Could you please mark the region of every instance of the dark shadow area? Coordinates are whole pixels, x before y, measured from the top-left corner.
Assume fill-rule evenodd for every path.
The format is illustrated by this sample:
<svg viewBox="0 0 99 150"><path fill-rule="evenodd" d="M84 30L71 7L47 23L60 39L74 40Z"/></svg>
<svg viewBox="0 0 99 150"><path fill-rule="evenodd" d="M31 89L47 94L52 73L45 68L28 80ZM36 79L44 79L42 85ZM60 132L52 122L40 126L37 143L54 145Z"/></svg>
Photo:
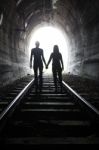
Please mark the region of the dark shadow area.
<svg viewBox="0 0 99 150"><path fill-rule="evenodd" d="M99 110L99 82L91 79L81 77L73 75L64 75L63 78L64 81L68 84L78 93L87 100Z"/></svg>

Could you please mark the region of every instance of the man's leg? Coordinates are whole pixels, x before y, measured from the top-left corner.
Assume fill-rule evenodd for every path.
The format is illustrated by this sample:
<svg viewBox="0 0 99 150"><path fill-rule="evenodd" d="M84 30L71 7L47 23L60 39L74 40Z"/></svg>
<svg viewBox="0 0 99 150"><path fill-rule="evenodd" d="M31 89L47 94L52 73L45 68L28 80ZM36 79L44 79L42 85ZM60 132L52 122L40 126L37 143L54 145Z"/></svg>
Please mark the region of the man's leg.
<svg viewBox="0 0 99 150"><path fill-rule="evenodd" d="M35 83L35 87L37 91L38 85L38 68L36 67L34 67L34 71Z"/></svg>
<svg viewBox="0 0 99 150"><path fill-rule="evenodd" d="M39 70L39 84L40 90L42 90L43 80L43 67L40 67Z"/></svg>

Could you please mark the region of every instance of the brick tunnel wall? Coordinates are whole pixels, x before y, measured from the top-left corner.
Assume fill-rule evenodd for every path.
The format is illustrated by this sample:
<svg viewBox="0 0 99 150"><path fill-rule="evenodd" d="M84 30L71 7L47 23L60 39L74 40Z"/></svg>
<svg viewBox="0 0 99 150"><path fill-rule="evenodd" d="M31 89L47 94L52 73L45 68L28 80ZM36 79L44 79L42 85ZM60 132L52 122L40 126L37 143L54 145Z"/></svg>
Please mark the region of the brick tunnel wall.
<svg viewBox="0 0 99 150"><path fill-rule="evenodd" d="M9 83L17 79L26 75L29 71L28 68L29 64L28 60L29 61L27 52L26 41L24 38L24 31L22 31L24 29L23 22L23 18L17 14L16 7L15 9L15 4L13 0L9 0L8 3L7 1L5 6L5 0L0 7L1 13L3 17L2 18L0 26L0 87L4 86L4 85ZM20 30L21 28L22 30Z"/></svg>
<svg viewBox="0 0 99 150"><path fill-rule="evenodd" d="M69 57L70 55L69 62L69 72L71 72L73 74L79 75L85 77L83 76L97 80L99 79L99 35L99 1L97 0L58 0L56 6L57 8L56 13L58 14L57 18L59 17L61 18L61 22L64 22L65 28L69 35L70 42L72 46L70 51L69 52Z"/></svg>
<svg viewBox="0 0 99 150"><path fill-rule="evenodd" d="M71 39L72 48L70 54L71 52L71 57L72 59L70 63L70 69L73 74L75 74L85 77L83 76L97 80L99 79L99 22L98 18L99 18L98 10L99 8L96 9L94 5L89 3L84 9L84 16L79 19L78 20L78 25L72 33L74 33ZM80 19L80 23L79 21Z"/></svg>

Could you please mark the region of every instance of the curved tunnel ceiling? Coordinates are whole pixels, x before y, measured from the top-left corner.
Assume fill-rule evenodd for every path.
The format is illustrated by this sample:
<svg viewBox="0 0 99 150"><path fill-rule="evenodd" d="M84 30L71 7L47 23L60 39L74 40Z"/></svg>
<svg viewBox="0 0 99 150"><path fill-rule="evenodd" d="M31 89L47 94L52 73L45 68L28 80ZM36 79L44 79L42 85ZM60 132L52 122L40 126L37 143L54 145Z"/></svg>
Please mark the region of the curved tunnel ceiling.
<svg viewBox="0 0 99 150"><path fill-rule="evenodd" d="M99 1L97 0L56 0L15 0L16 9L18 14L23 17L24 21L24 27L28 33L29 34L33 28L35 26L41 23L41 22L45 22L49 23L58 24L63 28L64 28L67 33L70 34L75 34L76 28L79 30L81 30L81 26L84 30L89 30L89 28L92 28L98 24L99 22L98 18L99 14ZM6 1L8 0L1 0L0 9L0 15L4 10L5 12L6 6L5 8L6 3L9 3L10 6L10 3Z"/></svg>
<svg viewBox="0 0 99 150"><path fill-rule="evenodd" d="M89 27L90 22L92 27L96 24L94 23L99 23L98 17L99 15L99 1L97 0L59 0L15 0L17 12L24 17L25 25L25 27L32 26L33 26L33 23L37 24L40 22L44 21L49 22L53 20L53 21L57 22L66 27L66 25L70 26L71 31L73 31L73 28L77 27L82 24L83 24L85 28ZM9 4L11 3L6 0L1 0L0 7L0 15L6 8L5 6L6 4L11 5Z"/></svg>
<svg viewBox="0 0 99 150"><path fill-rule="evenodd" d="M97 0L74 0L35 0L14 0L16 1L17 11L19 14L23 15L25 22L25 27L31 29L33 26L33 24L37 25L38 24L41 22L48 22L48 23L52 21L53 22L58 23L63 26L66 30L66 24L67 26L67 32L69 27L72 33L77 27L79 30L79 26L83 25L83 28L87 29L88 27L89 29L89 24L91 24L91 28L96 24L94 23L99 23L98 17L97 17L99 14L99 1ZM56 2L54 6L53 7L54 1Z"/></svg>
<svg viewBox="0 0 99 150"><path fill-rule="evenodd" d="M29 1L25 0L16 0L17 10L18 13L22 15L23 15L25 23L25 29L30 32L31 32L32 28L40 23L44 21L44 22L47 21L45 22L50 22L50 18L52 9L52 1L50 0L27 0Z"/></svg>

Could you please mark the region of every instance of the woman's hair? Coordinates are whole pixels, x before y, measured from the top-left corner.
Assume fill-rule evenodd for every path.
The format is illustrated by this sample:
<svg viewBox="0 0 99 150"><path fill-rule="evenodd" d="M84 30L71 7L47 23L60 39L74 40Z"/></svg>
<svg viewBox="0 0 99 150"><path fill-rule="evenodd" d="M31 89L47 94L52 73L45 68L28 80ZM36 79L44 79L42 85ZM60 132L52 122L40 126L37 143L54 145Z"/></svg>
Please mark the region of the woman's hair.
<svg viewBox="0 0 99 150"><path fill-rule="evenodd" d="M59 53L59 49L58 45L55 45L53 51L55 53Z"/></svg>

